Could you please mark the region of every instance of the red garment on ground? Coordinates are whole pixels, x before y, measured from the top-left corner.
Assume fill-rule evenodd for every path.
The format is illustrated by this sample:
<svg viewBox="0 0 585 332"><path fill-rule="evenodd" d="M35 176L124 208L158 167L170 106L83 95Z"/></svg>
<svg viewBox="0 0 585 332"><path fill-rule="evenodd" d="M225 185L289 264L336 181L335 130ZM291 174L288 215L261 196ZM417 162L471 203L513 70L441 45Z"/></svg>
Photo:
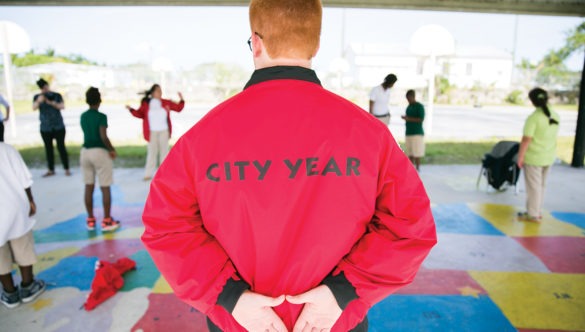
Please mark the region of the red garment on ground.
<svg viewBox="0 0 585 332"><path fill-rule="evenodd" d="M153 179L143 214L145 232L142 238L154 261L179 298L209 316L222 331L245 331L222 306L215 304L228 278L242 278L254 292L274 297L283 294L297 295L318 286L328 274L343 272L356 290L359 298L349 303L332 331L348 331L363 319L371 306L412 281L418 268L437 240L428 197L417 173L384 124L357 106L327 91L316 83L293 79L276 79L254 84L212 110L177 142ZM302 307L285 302L274 310L291 331Z"/></svg>
<svg viewBox="0 0 585 332"><path fill-rule="evenodd" d="M136 264L134 261L128 258L121 258L113 264L105 261L98 261L97 263L96 273L91 285L91 291L83 307L88 311L93 310L95 307L111 297L123 286L124 282L122 275L126 272L135 268Z"/></svg>

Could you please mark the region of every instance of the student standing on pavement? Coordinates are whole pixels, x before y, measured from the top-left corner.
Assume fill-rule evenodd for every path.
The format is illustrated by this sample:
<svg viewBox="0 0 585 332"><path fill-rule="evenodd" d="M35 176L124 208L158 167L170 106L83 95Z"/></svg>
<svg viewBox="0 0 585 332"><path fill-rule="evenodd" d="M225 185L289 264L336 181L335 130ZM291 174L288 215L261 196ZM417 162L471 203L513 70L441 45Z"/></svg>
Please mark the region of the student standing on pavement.
<svg viewBox="0 0 585 332"><path fill-rule="evenodd" d="M108 128L107 116L99 111L99 107L101 103L101 95L98 89L94 87L90 87L86 93L86 101L90 108L81 115L80 123L84 136L84 142L80 154L80 165L82 169L85 186L84 201L88 216L86 221L87 225L87 229L91 231L95 230L96 220L93 213L93 195L95 184L95 179L97 175L102 195L104 218L101 225L103 231L113 231L119 228L120 222L111 217L111 191L110 187L113 182L113 159L117 158L116 152L107 135L107 126Z"/></svg>
<svg viewBox="0 0 585 332"><path fill-rule="evenodd" d="M9 118L10 114L10 106L6 100L4 99L2 95L0 95L0 105L1 105L5 108L6 112L6 116L3 116L2 112L0 110L0 142L4 142L4 130L5 132L4 122L7 122Z"/></svg>
<svg viewBox="0 0 585 332"><path fill-rule="evenodd" d="M387 127L352 103L324 89L310 65L318 50L322 18L322 6L320 0L252 0L250 4L250 47L256 70L242 92L214 108L177 142L153 179L143 214L145 229L142 240L157 266L178 297L208 316L209 331L367 331L367 310L376 303L412 281L422 262L437 240L428 197L415 169L396 143Z"/></svg>
<svg viewBox="0 0 585 332"><path fill-rule="evenodd" d="M39 110L40 128L41 135L44 143L45 150L48 166L48 170L42 177L55 176L54 161L53 140L56 140L59 155L67 176L70 176L68 153L65 146L65 139L66 131L65 126L61 112L65 106L61 94L51 91L48 82L41 78L36 83L41 92L33 97L33 110Z"/></svg>
<svg viewBox="0 0 585 332"><path fill-rule="evenodd" d="M391 116L388 107L388 105L390 98L391 89L394 85L397 80L396 75L392 74L388 74L385 78L382 84L376 86L372 89L370 93L369 112L381 121L387 125L389 125L390 118Z"/></svg>
<svg viewBox="0 0 585 332"><path fill-rule="evenodd" d="M539 222L542 218L542 208L547 176L551 166L554 162L556 158L556 143L559 127L560 118L558 114L549 108L547 92L540 88L535 88L529 92L529 99L536 108L532 114L528 117L524 125L522 140L520 146L517 163L519 167L524 169L525 180L526 184L526 211L518 214L518 219L522 221Z"/></svg>
<svg viewBox="0 0 585 332"><path fill-rule="evenodd" d="M34 248L33 227L36 221L31 217L37 212L31 188L33 182L32 177L26 165L17 150L5 143L0 143L0 244L0 281L2 285L2 291L0 295L0 302L8 308L16 308L21 302L26 303L34 301L46 288L45 281L34 278L33 267L37 260ZM19 286L15 286L12 275L12 271L14 262L19 266L22 281Z"/></svg>
<svg viewBox="0 0 585 332"><path fill-rule="evenodd" d="M144 96L138 109L134 109L127 105L126 108L130 111L132 115L143 120L143 135L148 144L144 180L150 180L155 172L158 160L159 166L167 156L169 149L169 140L172 133L172 126L170 116L170 111L180 112L184 107L184 100L182 95L179 91L180 102L176 103L167 99L162 99L162 90L159 84L154 84L149 90L145 91Z"/></svg>
<svg viewBox="0 0 585 332"><path fill-rule="evenodd" d="M424 106L420 103L416 101L415 92L414 90L408 90L406 94L406 98L409 104L406 110L406 114L402 116L406 123L405 141L406 153L410 160L416 166L417 172L420 168L420 160L425 154L424 132L423 123L425 115Z"/></svg>

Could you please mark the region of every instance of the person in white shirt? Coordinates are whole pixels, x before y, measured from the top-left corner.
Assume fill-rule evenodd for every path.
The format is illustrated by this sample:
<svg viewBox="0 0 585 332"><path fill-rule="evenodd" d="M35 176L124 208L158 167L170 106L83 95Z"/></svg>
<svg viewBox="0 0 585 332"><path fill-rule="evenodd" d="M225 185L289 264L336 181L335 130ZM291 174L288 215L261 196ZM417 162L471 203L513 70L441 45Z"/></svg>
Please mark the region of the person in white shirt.
<svg viewBox="0 0 585 332"><path fill-rule="evenodd" d="M126 108L130 111L133 116L143 119L143 134L145 139L148 143L146 165L145 167L144 180L147 181L151 179L157 167L157 159L159 165L162 163L169 151L169 140L172 133L172 125L170 117L170 111L180 112L184 107L184 100L182 95L179 91L180 102L176 103L170 100L162 98L162 90L159 84L154 84L150 89L144 92L144 96L138 109L134 109L127 105Z"/></svg>
<svg viewBox="0 0 585 332"><path fill-rule="evenodd" d="M390 96L390 90L394 85L397 80L396 75L392 74L388 74L385 78L382 84L378 85L372 89L370 93L369 112L388 126L390 119L390 113L388 107Z"/></svg>
<svg viewBox="0 0 585 332"><path fill-rule="evenodd" d="M0 302L10 309L18 306L22 302L27 303L36 299L46 288L44 281L34 278L33 265L37 260L34 248L33 227L36 221L31 217L37 212L31 189L32 183L32 177L25 163L17 150L8 144L0 142L0 212L0 261L0 280L2 287L0 294ZM22 281L19 286L15 286L12 275L12 271L14 262L19 266Z"/></svg>
<svg viewBox="0 0 585 332"><path fill-rule="evenodd" d="M8 121L10 113L10 106L6 100L4 99L2 95L0 95L0 105L3 105L6 110L6 114L5 118L0 110L0 142L4 142L4 122Z"/></svg>

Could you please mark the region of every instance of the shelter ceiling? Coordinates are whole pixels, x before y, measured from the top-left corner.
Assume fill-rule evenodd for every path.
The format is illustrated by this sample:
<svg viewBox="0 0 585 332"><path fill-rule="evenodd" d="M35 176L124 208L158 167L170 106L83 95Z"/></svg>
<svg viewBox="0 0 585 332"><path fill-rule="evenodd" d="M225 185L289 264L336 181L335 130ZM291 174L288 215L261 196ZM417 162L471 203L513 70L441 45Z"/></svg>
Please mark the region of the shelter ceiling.
<svg viewBox="0 0 585 332"><path fill-rule="evenodd" d="M419 10L456 11L472 12L501 13L570 16L585 16L585 0L322 0L325 7L368 8L406 9ZM246 6L249 1L245 0L218 0L214 1L204 0L171 0L167 1L141 0L22 0L0 0L0 5L23 6L142 6Z"/></svg>

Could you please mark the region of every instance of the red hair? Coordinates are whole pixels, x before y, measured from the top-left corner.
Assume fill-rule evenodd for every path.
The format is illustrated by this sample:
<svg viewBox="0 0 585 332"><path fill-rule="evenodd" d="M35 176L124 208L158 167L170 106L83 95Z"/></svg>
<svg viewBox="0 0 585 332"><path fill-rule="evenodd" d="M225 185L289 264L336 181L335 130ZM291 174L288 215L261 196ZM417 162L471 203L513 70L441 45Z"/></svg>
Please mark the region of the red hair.
<svg viewBox="0 0 585 332"><path fill-rule="evenodd" d="M318 49L321 30L322 16L322 6L320 0L251 0L249 10L250 24L253 33L257 33L261 37L269 56L272 58L287 57L285 58L311 59L316 53Z"/></svg>

